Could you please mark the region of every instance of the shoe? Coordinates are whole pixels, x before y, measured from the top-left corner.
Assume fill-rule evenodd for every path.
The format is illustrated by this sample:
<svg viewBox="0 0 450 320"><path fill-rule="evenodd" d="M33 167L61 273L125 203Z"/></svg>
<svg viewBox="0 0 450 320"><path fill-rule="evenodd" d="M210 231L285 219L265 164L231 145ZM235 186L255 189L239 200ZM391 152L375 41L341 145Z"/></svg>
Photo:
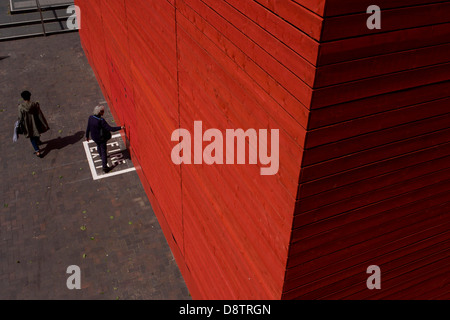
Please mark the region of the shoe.
<svg viewBox="0 0 450 320"><path fill-rule="evenodd" d="M41 158L42 156L42 152L41 151L37 151L34 153L37 157Z"/></svg>
<svg viewBox="0 0 450 320"><path fill-rule="evenodd" d="M107 167L102 169L104 170L103 171L105 174L110 172L112 169L113 168Z"/></svg>

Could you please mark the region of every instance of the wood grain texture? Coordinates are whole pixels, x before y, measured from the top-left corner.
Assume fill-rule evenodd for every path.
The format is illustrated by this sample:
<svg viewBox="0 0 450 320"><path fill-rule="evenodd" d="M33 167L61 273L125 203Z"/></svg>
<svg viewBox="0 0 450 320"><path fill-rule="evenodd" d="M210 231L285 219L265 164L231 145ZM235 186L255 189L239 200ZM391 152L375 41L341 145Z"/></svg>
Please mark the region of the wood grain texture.
<svg viewBox="0 0 450 320"><path fill-rule="evenodd" d="M372 2L364 0L219 0L175 0L149 1L101 0L97 1L75 0L84 15L80 38L87 57L116 121L126 126L130 149L137 171L193 298L204 299L448 299L448 269L450 170L450 58L450 25L448 0L380 0L382 30L368 30L366 9ZM190 164L174 165L170 154L178 142L170 140L174 130L183 128L193 133L194 121L201 121L204 129L280 129L280 166L275 176L260 175L261 164L224 165ZM367 266L380 265L382 272L382 290L367 290ZM257 148L247 142L246 151Z"/></svg>

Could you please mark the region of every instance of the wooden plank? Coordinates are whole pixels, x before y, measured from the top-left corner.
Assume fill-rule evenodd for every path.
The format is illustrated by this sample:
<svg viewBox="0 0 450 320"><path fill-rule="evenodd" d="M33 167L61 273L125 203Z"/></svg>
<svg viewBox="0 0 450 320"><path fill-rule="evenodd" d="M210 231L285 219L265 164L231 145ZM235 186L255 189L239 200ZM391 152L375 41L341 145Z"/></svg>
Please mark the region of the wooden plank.
<svg viewBox="0 0 450 320"><path fill-rule="evenodd" d="M232 166L224 164L222 165L211 165L220 171L225 170L224 175L233 177L230 183L230 187L242 189L242 194L244 194L249 190L253 190L253 196L249 196L248 200L241 200L245 202L256 201L254 207L255 211L267 212L270 216L274 218L272 222L272 226L267 226L268 230L273 229L274 235L276 230L283 229L286 233L291 227L291 220L294 201L294 197L290 196L286 189L284 189L276 176L261 176L259 166L255 165L244 165ZM193 121L187 112L182 112L181 125L191 131ZM186 100L180 96L183 109L183 111L188 110ZM218 177L215 181L221 185L225 179ZM203 164L199 166L209 171L207 164ZM220 187L214 184L210 187L220 190ZM253 214L253 211L249 210L249 214ZM261 203L264 208L259 207ZM268 202L270 199L275 201ZM217 174L214 170L212 173ZM257 206L260 210L256 210ZM205 130L207 125L205 124ZM256 186L262 186L259 188Z"/></svg>
<svg viewBox="0 0 450 320"><path fill-rule="evenodd" d="M366 12L368 7L375 3L370 0L348 0L344 2L337 0L327 0L324 15L328 17L331 16L341 15L345 15L357 13L362 13ZM407 7L436 3L446 1L440 0L378 0L376 4L383 10L388 9ZM301 3L305 0L294 0L295 1Z"/></svg>
<svg viewBox="0 0 450 320"><path fill-rule="evenodd" d="M312 92L311 87L301 80L298 75L286 70L279 61L278 61L241 32L241 30L235 27L209 7L198 0L186 0L179 3L185 2L192 8L215 28L220 31L223 35L229 39L233 39L234 44L252 58L255 62L301 102L306 106L310 104ZM183 8L180 5L179 9ZM185 15L185 12L181 12Z"/></svg>
<svg viewBox="0 0 450 320"><path fill-rule="evenodd" d="M314 195L331 189L335 189L348 184L357 182L401 169L410 166L440 158L450 154L450 143L444 143L444 144L425 149L415 152L409 154L405 154L395 158L385 160L354 169L316 180L300 184L298 198L302 198Z"/></svg>
<svg viewBox="0 0 450 320"><path fill-rule="evenodd" d="M308 126L309 131L321 127L331 125L374 114L415 105L447 97L449 96L450 88L450 81L444 81L442 82L434 83L409 89L391 92L385 94L348 102L331 106L324 108L311 110Z"/></svg>
<svg viewBox="0 0 450 320"><path fill-rule="evenodd" d="M170 145L170 137L173 131L178 128L178 121L176 105L167 104L167 99L164 99L159 90L155 90L151 87L151 83L141 80L140 73L136 72L134 74L136 82L140 84L139 89L141 90L135 90L136 101L137 105L136 106L142 114L141 118L143 121L153 119L145 124L157 128L159 128L160 132L157 136L162 138L165 142L166 145ZM148 112L150 110L153 112Z"/></svg>
<svg viewBox="0 0 450 320"><path fill-rule="evenodd" d="M238 278L252 275L253 281L245 283L237 282L251 290L253 284L257 279L262 277L268 280L277 275L282 278L284 274L282 266L277 267L277 260L270 259L272 268L266 268L261 265L261 259L267 257L261 254L261 249L265 247L263 240L259 243L263 246L259 248L254 247L256 242L251 240L252 237L259 236L253 232L246 233L249 238L238 235L244 231L241 229L246 223L242 219L246 220L246 213L239 211L233 212L233 209L224 207L225 204L231 205L233 202L226 200L231 199L225 196L223 199L214 195L216 188L201 188L199 181L205 182L204 178L208 178L208 174L202 177L202 170L197 170L195 166L183 169L183 176L184 184L191 196L204 195L207 199L200 201L196 200L197 204L205 207L195 210L196 219L191 223L202 225L203 229L202 233L206 236L204 243L213 248L217 253L214 257L221 260L221 264L230 263L234 263L234 267L230 267L231 272L233 278ZM280 285L282 281L267 281L265 285L269 286ZM196 173L200 175L196 177L192 176L193 180L189 182L185 180L188 174L194 174ZM209 204L213 201L217 203L218 208L211 208ZM190 190L195 190L195 186L199 187L196 192L190 192ZM216 170L215 167L210 167L208 171ZM222 192L228 192L227 188L223 188ZM216 202L224 202L222 205ZM251 264L257 264L256 268ZM242 270L249 267L247 271ZM257 294L254 290L252 294ZM237 219L239 215L241 219Z"/></svg>
<svg viewBox="0 0 450 320"><path fill-rule="evenodd" d="M275 0L256 0L256 2L273 12L306 34L313 39L320 41L321 37L323 18L304 7L293 1ZM323 0L321 4L317 4L315 10L325 5Z"/></svg>
<svg viewBox="0 0 450 320"><path fill-rule="evenodd" d="M300 180L302 183L317 179L344 171L359 167L405 154L427 148L450 141L450 129L444 129L420 136L395 142L370 149L347 155L309 166L302 167L301 177Z"/></svg>
<svg viewBox="0 0 450 320"><path fill-rule="evenodd" d="M377 253L376 248L372 248L368 254L366 251L349 256L343 256L341 261L329 259L329 263L322 266L318 265L314 267L313 263L305 265L304 270L311 270L315 267L322 275L309 275L320 280L309 283L307 281L293 289L283 293L283 299L293 299L305 296L309 293L317 297L330 299L343 298L346 296L345 291L356 292L368 289L365 285L368 276L365 271L369 265L377 265L378 261L383 261L386 259L393 259L397 258L400 263L405 259L402 251L411 252L410 248L422 242L422 247L437 244L433 241L442 241L441 239L448 239L448 233L439 237L425 237L432 233L441 234L444 227L448 228L448 224L433 227L414 235L401 238L397 241L393 242L394 246L390 249L388 245L380 247L382 252ZM426 253L426 248L421 256L415 252L410 253L410 259L416 259L420 260ZM339 268L344 267L343 272L339 273L334 272L335 268ZM327 284L332 283L335 278L336 282L332 288L326 286ZM356 282L355 277L360 277ZM350 276L353 272L353 278Z"/></svg>
<svg viewBox="0 0 450 320"><path fill-rule="evenodd" d="M227 0L227 2L252 20L294 51L303 57L312 64L316 66L319 48L319 43L304 33L304 30L296 27L287 22L285 18L280 17L273 12L273 10L268 10L255 1L256 2L233 0Z"/></svg>
<svg viewBox="0 0 450 320"><path fill-rule="evenodd" d="M288 189L293 198L296 193L300 167L299 166L301 159L301 150L295 147L289 148L281 149L280 157L279 159L280 167L276 177L284 185L288 187ZM233 118L227 121L227 126L221 128L223 124L217 128L223 132L227 129L234 129L241 128L245 130L252 127L258 128L259 125L254 126L248 123L242 122L242 118L236 117L238 118ZM287 146L292 145L290 138L285 135L283 131L280 131L280 144ZM206 110L213 108L214 104L213 103L209 103L205 109ZM200 97L201 93L193 90L194 94L190 96L196 96ZM184 74L180 72L180 79L183 84L184 82ZM197 107L204 104L198 104L190 110L200 109ZM193 124L193 121L188 124L188 128L192 128ZM194 118L193 120L198 120L204 117ZM180 86L184 89L187 89L187 86ZM197 82L203 81L199 77ZM292 157L289 155L291 154L295 155ZM218 126L212 126L212 128L217 127ZM226 116L229 117L230 113ZM240 104L236 104L237 107ZM202 88L207 88L203 86Z"/></svg>
<svg viewBox="0 0 450 320"><path fill-rule="evenodd" d="M137 51L132 54L131 68L134 75L141 74L141 81L144 81L149 84L157 96L161 97L160 101L169 106L175 106L177 103L176 88L177 90L177 81L176 70L167 70L162 63L158 63L156 58L152 52L148 51L141 53ZM143 54L148 58L154 58L154 63L150 68L146 63L141 61ZM134 44L134 39L130 39L130 42Z"/></svg>
<svg viewBox="0 0 450 320"><path fill-rule="evenodd" d="M360 8L364 1L347 3L303 0L289 1L273 0L243 1L181 0L126 2L95 2L86 16L90 26L79 33L99 83L116 119L134 127L131 150L139 162L139 173L183 273L197 297L223 299L261 299L290 297L304 291L315 297L326 296L338 281L355 281L355 268L378 256L395 267L421 261L418 267L424 266L426 256L436 258L448 236L446 219L450 172L448 166L448 122L450 118L444 107L448 101L449 45L450 25L444 12L449 3L437 0L428 6L426 0L382 1L385 30L368 32L357 25L368 17ZM176 143L170 140L171 133L180 126L191 129L194 120L203 120L205 128L280 128L280 169L275 176L262 177L259 171L262 165L174 165L169 156ZM416 19L396 21L397 13L413 14ZM409 287L402 282L394 282L397 292L404 294ZM432 8L432 15L418 15L422 8ZM350 288L346 295L359 293ZM418 275L416 284L426 280ZM203 284L213 282L217 285L212 287ZM441 270L431 266L429 272Z"/></svg>
<svg viewBox="0 0 450 320"><path fill-rule="evenodd" d="M230 235L221 228L220 229L216 219L216 212L211 210L209 215L203 214L205 203L209 203L207 195L208 190L203 190L198 188L197 180L192 175L192 170L189 167L183 168L183 201L185 205L184 216L184 232L186 240L185 244L186 248L186 262L201 281L209 280L222 284L208 289L204 289L204 296L214 297L215 293L223 296L230 295L230 293L238 292L242 284L236 281L236 278L231 278L228 283L225 279L237 268L246 268L246 265L238 265L237 251L227 252L229 246L224 246L220 245L221 241L229 241ZM210 237L211 231L207 231L211 228L216 235L221 235L221 237ZM203 201L198 199L203 197L207 201ZM229 259L223 259L228 253ZM196 198L192 197L196 194Z"/></svg>
<svg viewBox="0 0 450 320"><path fill-rule="evenodd" d="M448 239L448 234L442 234L432 241L440 241L436 243L431 242L430 238L414 243L399 250L395 250L380 256L374 257L363 262L342 270L336 270L336 266L331 267L336 271L322 278L319 272L310 273L311 280L307 280L303 277L290 282L288 287L285 288L285 292L302 290L302 299L317 299L330 295L336 298L339 296L345 296L347 292L355 292L367 293L366 281L368 276L366 272L368 265L377 265L381 268L383 281L393 277L398 273L398 268L416 263L418 267L422 264L424 264L423 257L430 258L439 257L449 244ZM383 285L384 289L387 291L391 289ZM386 291L384 294L389 295ZM303 282L299 282L303 279Z"/></svg>
<svg viewBox="0 0 450 320"><path fill-rule="evenodd" d="M188 289L191 295L197 296L199 292L198 284L194 280L193 282L192 276L184 261L184 254L171 235L170 228L169 230L168 224L163 215L161 207L159 205L158 201L153 193L148 180L142 169L142 167L135 156L132 156L137 169L136 171L138 175L151 204L152 208L155 213L164 235L169 245L179 268L187 285L188 285Z"/></svg>
<svg viewBox="0 0 450 320"><path fill-rule="evenodd" d="M419 259L408 264L403 264L403 258L381 266L383 278L382 283L383 291L380 295L379 290L367 290L366 281L369 275L365 273L364 267L361 267L358 273L352 275L348 275L346 279L326 285L324 280L319 281L324 285L321 289L310 292L306 292L307 288L302 288L302 299L312 300L335 297L331 299L379 299L396 293L403 288L410 287L415 287L421 282L415 279L429 279L436 275L441 273L444 268L443 266L449 262L443 257L447 252L440 252L433 254L428 254L428 252L422 252L426 259ZM423 271L428 270L421 278L416 276L417 270ZM391 265L399 265L396 270L390 270ZM408 297L414 299L414 295L411 291ZM427 287L433 286L433 283L428 282ZM378 293L377 297L374 296Z"/></svg>
<svg viewBox="0 0 450 320"><path fill-rule="evenodd" d="M331 105L368 97L383 94L394 91L406 89L441 81L447 81L450 70L450 62L437 65L414 69L380 76L367 79L350 82L318 89L314 91L311 103L311 109L325 107Z"/></svg>
<svg viewBox="0 0 450 320"><path fill-rule="evenodd" d="M296 214L294 215L293 230L319 221L324 220L342 213L351 211L353 215L355 210L362 210L364 214L370 215L372 211L376 213L407 204L415 201L413 196L415 192L426 192L432 189L434 192L439 193L448 190L448 182L444 179L440 181L439 180L433 180L439 175L439 171L438 174L431 174L428 181L425 179L421 179L422 183L423 184L410 187L406 186L401 190L399 190L396 194L394 189L385 188L384 191L388 192L391 191L391 195L379 201L373 202L369 200L366 200L366 204L358 205L353 204L353 210L343 208L339 209L339 204L332 206L328 206L315 210L311 211L306 214L299 213L301 210L301 202L297 202ZM358 199L364 203L364 199Z"/></svg>
<svg viewBox="0 0 450 320"><path fill-rule="evenodd" d="M353 60L384 54L393 53L401 51L416 49L435 45L448 43L450 35L450 22L444 24L432 25L383 33L322 43L320 49L318 61L317 66Z"/></svg>
<svg viewBox="0 0 450 320"><path fill-rule="evenodd" d="M325 9L326 5L326 0L294 0L292 1L296 3L319 15L320 16L324 16ZM266 0L256 0L259 2L269 8L273 10L270 6L269 7L270 1Z"/></svg>
<svg viewBox="0 0 450 320"><path fill-rule="evenodd" d="M382 25L381 29L376 29L370 30L366 23L369 16L366 12L327 18L329 19L324 19L321 41L328 41L366 35L372 35L377 33L408 29L418 27L446 23L450 22L450 16L447 14L450 10L450 3L445 2L435 3L426 5L410 6L406 6L399 8L382 10Z"/></svg>
<svg viewBox="0 0 450 320"><path fill-rule="evenodd" d="M449 284L448 269L448 265L445 266L437 270L433 270L432 275L428 274L421 279L419 277L415 278L413 283L410 282L410 286L406 287L401 290L394 293L390 295L383 297L385 299L394 300L402 300L411 299L412 296L415 299L426 300L431 299L428 293L432 290L436 292L439 291L448 295L449 290L448 289Z"/></svg>
<svg viewBox="0 0 450 320"><path fill-rule="evenodd" d="M425 280L429 280L433 275L437 274L441 274L444 270L448 270L448 267L450 263L450 258L448 258L448 251L446 257L436 261L433 258L427 265L420 265L416 268L414 264L410 265L409 268L405 268L404 273L405 274L401 274L394 278L383 281L385 286L393 288L388 291L395 295L399 290L403 290L408 288L412 284L417 284ZM382 296L380 293L371 291L372 294L368 296L368 299L378 299ZM356 293L345 297L347 299L352 299L361 295L360 291ZM365 296L368 295L367 292L364 292ZM434 258L438 258L441 256L436 256Z"/></svg>
<svg viewBox="0 0 450 320"><path fill-rule="evenodd" d="M362 234L359 239L354 239L355 243L350 239L342 238L338 239L334 242L323 246L316 247L295 255L290 255L288 261L287 268L303 265L304 268L308 261L317 260L315 264L316 268L326 266L336 262L340 259L347 259L351 256L359 254L366 250L372 250L389 242L393 242L406 236L410 237L410 241L415 242L418 235L428 229L445 224L448 228L448 223L445 218L446 211L448 213L449 204L441 206L439 211L434 207L435 217L432 212L426 214L419 215L413 224L403 222L403 226L393 231L377 237L371 237L371 233ZM348 267L354 265L354 261L347 260ZM390 250L399 249L394 244ZM381 249L378 254L385 253Z"/></svg>
<svg viewBox="0 0 450 320"><path fill-rule="evenodd" d="M445 98L425 103L376 114L371 116L356 119L317 129L308 131L305 145L305 149L313 148L325 144L331 143L364 134L381 130L432 117L446 114L450 109L450 98Z"/></svg>
<svg viewBox="0 0 450 320"><path fill-rule="evenodd" d="M294 195L289 194L288 190L283 187L283 180L276 176L260 176L260 165L238 165L233 168L237 173L236 177L233 171L222 174L225 176L230 176L234 177L232 184L234 187L238 187L244 190L252 190L253 194L249 199L256 200L264 205L265 210L269 212L273 218L277 213L280 217L273 221L272 228L277 229L280 225L287 233L291 227L293 207L295 200ZM180 92L181 123L181 127L188 129L191 133L194 120L202 119L203 123L203 130L210 128L216 128L224 132L227 128L227 118L211 107L205 108L198 108L199 105L203 105L207 98L203 96L200 92L196 90L185 92L188 86L182 86ZM280 154L281 164L279 175L284 176L284 153ZM301 150L294 159L301 159ZM219 176L217 182L222 180ZM296 168L299 170L299 163ZM225 164L219 166L228 166ZM196 81L191 83L197 83Z"/></svg>
<svg viewBox="0 0 450 320"><path fill-rule="evenodd" d="M406 196L396 197L401 199L401 203L396 203L388 200L388 205L381 202L368 207L364 207L340 213L329 218L318 221L292 230L292 238L291 243L299 242L306 238L314 236L335 230L347 228L347 226L354 226L354 231L360 230L365 225L372 223L372 221L381 221L378 219L388 219L397 217L406 215L438 205L446 201L446 197L450 194L448 191L441 192L437 191L437 186L430 186L409 192Z"/></svg>
<svg viewBox="0 0 450 320"><path fill-rule="evenodd" d="M397 72L423 67L435 64L444 63L449 61L450 51L450 43L433 46L409 50L372 57L360 59L319 67L317 70L314 84L314 88L318 88L341 83Z"/></svg>
<svg viewBox="0 0 450 320"><path fill-rule="evenodd" d="M236 285L233 277L228 281L224 280L230 275L227 274L229 261L225 261L223 264L214 256L214 252L210 250L210 245L208 246L201 229L197 229L195 224L191 227L187 227L185 232L186 242L186 260L182 263L186 263L193 276L193 281L199 285L199 292L196 297L199 299L224 299L227 297L239 295L239 284ZM211 286L204 286L200 283L214 283L217 285ZM190 214L186 211L186 223L189 223ZM216 272L214 274L210 273L212 269ZM193 202L188 201L189 205Z"/></svg>
<svg viewBox="0 0 450 320"><path fill-rule="evenodd" d="M424 272L429 272L425 275L420 275L416 277L415 274L411 274L412 282L407 285L403 284L401 291L405 293L404 296L409 297L409 300L428 300L430 299L423 295L423 292L432 289L436 289L436 281L440 281L440 279L445 279L446 275L445 274L446 266L442 267L438 267L435 270L430 268ZM394 294L390 295L382 299L392 299L388 297L393 297L392 300L406 300L401 298L401 295L398 295L398 289L394 288L396 289ZM440 292L448 292L449 289L441 288ZM378 298L367 297L368 300L378 300ZM361 292L359 297L363 297L363 292ZM422 272L422 268L421 270L418 272ZM368 292L364 292L365 295ZM393 292L395 290L390 290Z"/></svg>
<svg viewBox="0 0 450 320"><path fill-rule="evenodd" d="M426 250L433 246L439 247L443 243L448 243L449 239L449 234L445 232L429 237L422 237L422 239L399 248L392 250L380 255L377 255L374 250L367 253L362 254L354 259L353 264L349 264L345 259L323 268L315 268L307 267L304 272L298 272L294 275L294 269L290 269L287 275L284 291L289 291L304 285L328 278L327 284L328 283L340 281L346 279L349 275L358 273L362 266L369 266L375 261L380 264L384 264L388 261L394 260L400 256L405 257L412 256L416 258L422 256L417 253L424 249ZM328 268L333 268L332 272L328 272Z"/></svg>
<svg viewBox="0 0 450 320"><path fill-rule="evenodd" d="M161 4L164 2L143 2L145 3L152 4L152 8L145 8L145 6L131 6L128 8L129 22L128 30L129 36L138 37L146 40L138 46L132 46L133 50L139 49L141 46L146 47L151 50L156 50L156 52L161 52L159 59L163 58L162 55L166 55L171 58L173 62L171 64L175 64L176 54L175 50L176 48L175 20L174 11L167 10L163 7L159 8L156 4ZM148 26L147 28L142 28L142 24Z"/></svg>
<svg viewBox="0 0 450 320"><path fill-rule="evenodd" d="M190 71L189 75L199 83L205 92L210 92L209 95L215 103L230 120L227 129L237 128L241 128L245 130L249 128L262 129L280 129L280 143L289 143L285 145L292 145L288 140L283 132L283 128L277 124L270 114L266 113L250 99L250 97L238 87L238 84L231 79L199 48L197 48L188 35L181 36L182 32L180 29L179 51L183 52L183 57L189 62L180 61L180 68L186 71L185 68L189 68L193 65L197 65L197 70ZM283 160L284 168L291 174L281 177L291 194L295 194L298 182L298 167L287 157L280 160L280 164ZM285 151L294 154L300 149L295 146L283 148ZM209 61L206 68L198 64L199 59L205 61ZM184 87L184 80L179 87ZM298 157L292 160L297 163ZM180 74L181 77L185 76Z"/></svg>
<svg viewBox="0 0 450 320"><path fill-rule="evenodd" d="M184 29L195 41L211 55L213 56L220 65L231 68L230 73L240 77L242 84L251 92L255 91L255 95L260 96L265 101L275 100L284 109L303 127L307 127L308 109L287 91L267 73L257 65L256 65L252 59L239 49L197 14L186 6L185 8L188 18L181 14L178 17L179 27ZM194 23L197 28L192 27ZM192 24L187 23L188 19Z"/></svg>
<svg viewBox="0 0 450 320"><path fill-rule="evenodd" d="M303 166L308 166L313 164L347 155L364 150L367 150L387 144L400 141L436 131L441 129L448 128L448 124L450 120L450 114L446 114L441 116L429 118L395 127L355 137L307 150L303 153Z"/></svg>
<svg viewBox="0 0 450 320"><path fill-rule="evenodd" d="M277 61L281 65L298 77L309 86L312 87L314 82L315 71L315 67L300 55L288 47L278 39L262 28L240 12L223 1L206 0L202 0L203 2L211 7L230 24L239 30L245 30L244 35Z"/></svg>
<svg viewBox="0 0 450 320"><path fill-rule="evenodd" d="M334 188L313 196L304 198L301 199L301 211L306 212L313 209L364 194L368 197L373 197L373 193L378 189L386 186L396 184L399 188L402 183L407 183L413 179L417 178L423 175L449 167L450 160L450 156L445 156L426 162L417 164L371 178L365 179L340 188Z"/></svg>
<svg viewBox="0 0 450 320"><path fill-rule="evenodd" d="M442 197L449 194L448 191L433 197L431 197L421 202L414 202L418 207L414 208L412 204L389 210L361 219L357 219L348 214L344 214L333 219L329 219L326 221L321 221L313 225L302 228L301 237L296 237L290 248L292 256L313 248L326 245L345 238L347 243L366 237L370 231L370 236L381 236L391 230L395 230L395 228L414 223L415 219L419 219L423 214L423 210L442 205L448 200ZM382 228L374 229L374 226L381 226L385 224L387 228ZM344 221L352 219L349 224ZM429 207L424 206L429 203Z"/></svg>
<svg viewBox="0 0 450 320"><path fill-rule="evenodd" d="M290 268L286 270L286 279L294 281L292 288L298 287L300 284L309 282L307 278L318 279L322 277L330 276L333 272L328 272L327 267L330 267L337 271L344 271L356 267L361 264L370 265L371 261L390 255L397 256L403 252L405 255L416 251L412 249L418 247L423 248L427 247L431 244L440 242L448 239L448 223L429 227L431 228L424 228L420 233L412 235L403 235L394 240L390 243L381 244L377 247L373 246L369 249L357 251L353 254L345 255L345 252L339 251L330 256L318 257L301 266ZM344 253L341 257L338 255Z"/></svg>

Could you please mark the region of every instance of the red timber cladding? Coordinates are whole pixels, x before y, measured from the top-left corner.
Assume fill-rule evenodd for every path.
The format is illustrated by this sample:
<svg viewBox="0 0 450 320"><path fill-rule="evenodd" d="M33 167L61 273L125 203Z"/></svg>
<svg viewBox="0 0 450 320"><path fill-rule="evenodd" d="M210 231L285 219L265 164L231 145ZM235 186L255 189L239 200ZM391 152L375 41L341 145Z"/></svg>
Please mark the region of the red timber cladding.
<svg viewBox="0 0 450 320"><path fill-rule="evenodd" d="M179 127L179 117L177 99L177 68L175 26L175 9L171 3L166 1L133 1L133 6L122 0L88 2L84 0L75 2L81 8L83 25L80 31L81 40L113 114L118 122L125 125L127 130L127 138L143 184L155 210L159 210L158 217L168 239L175 254L183 255L183 238L181 208L181 191L180 168L168 161L172 147L170 139L172 132Z"/></svg>
<svg viewBox="0 0 450 320"><path fill-rule="evenodd" d="M450 157L449 59L450 47L449 7L447 1L405 0L378 0L382 13L382 30L368 30L366 26L368 0L224 0L96 1L76 0L82 11L81 41L117 122L126 124L130 147L142 182L193 297L199 299L373 299L446 298L449 235ZM275 176L260 176L260 165L173 165L170 154L177 142L171 141L172 132L180 127L192 132L195 120L202 121L203 129L280 129L280 169ZM366 268L374 263L382 269L382 290L368 290Z"/></svg>
<svg viewBox="0 0 450 320"><path fill-rule="evenodd" d="M324 19L320 39L320 45L303 156L283 294L282 299L428 299L448 297L448 277L444 274L450 265L448 258L450 237L448 213L450 209L450 80L450 26L449 1L337 1L329 0L321 7L313 8L309 1L258 1L274 12L278 12L294 25L299 24L294 10L286 8L296 4L311 10ZM367 267L371 265L378 265L382 273L382 290L367 290ZM369 30L366 26L368 5L377 4L381 9L381 30Z"/></svg>
<svg viewBox="0 0 450 320"><path fill-rule="evenodd" d="M251 21L228 2L186 0L177 2L177 9L181 127L193 131L193 121L201 119L205 128L216 128L224 132L228 128L280 128L280 143L286 146L280 153L281 168L278 175L262 177L257 166L246 165L232 166L183 166L183 204L186 262L196 282L205 284L199 296L212 299L231 298L280 299L282 289L301 159L301 148L304 138L306 122L306 108L298 102L288 112L277 99L270 95L271 91L292 101L297 100L295 94L305 101L311 93L306 84L276 59L277 55L274 51L282 50L294 54L287 46L280 48L280 42L261 27ZM309 81L313 80L313 70L308 62L299 59L290 58L291 68L309 69ZM205 283L214 283L214 288Z"/></svg>

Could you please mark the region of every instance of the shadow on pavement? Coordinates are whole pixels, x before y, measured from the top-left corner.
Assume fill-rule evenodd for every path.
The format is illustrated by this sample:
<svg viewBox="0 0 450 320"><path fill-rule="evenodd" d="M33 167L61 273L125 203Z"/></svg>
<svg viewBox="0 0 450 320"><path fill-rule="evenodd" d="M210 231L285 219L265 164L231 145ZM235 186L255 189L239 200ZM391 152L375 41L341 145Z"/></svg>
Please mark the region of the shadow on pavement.
<svg viewBox="0 0 450 320"><path fill-rule="evenodd" d="M80 141L84 136L85 132L84 131L80 131L70 136L62 137L64 138L58 137L58 138L47 141L43 141L42 144L47 146L43 149L41 153L41 157L45 157L46 156L53 150L57 150L62 149L70 145L72 145Z"/></svg>

